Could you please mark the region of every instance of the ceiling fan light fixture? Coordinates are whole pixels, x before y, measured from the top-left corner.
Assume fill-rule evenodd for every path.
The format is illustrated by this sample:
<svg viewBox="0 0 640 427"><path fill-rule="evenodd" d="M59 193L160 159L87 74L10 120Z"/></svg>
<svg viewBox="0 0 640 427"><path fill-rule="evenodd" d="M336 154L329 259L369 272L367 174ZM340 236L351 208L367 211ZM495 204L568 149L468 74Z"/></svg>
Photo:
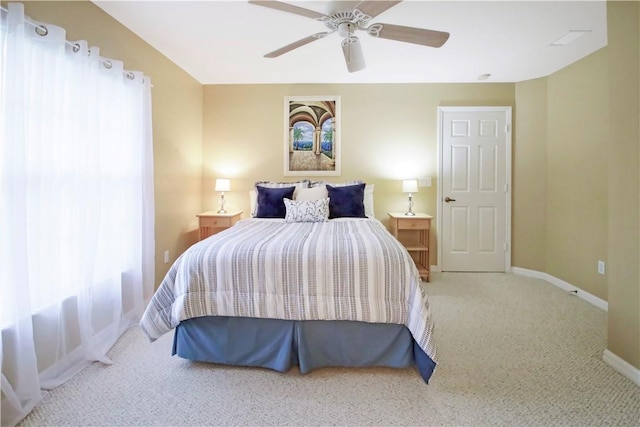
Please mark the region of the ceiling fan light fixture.
<svg viewBox="0 0 640 427"><path fill-rule="evenodd" d="M344 23L340 23L337 27L338 34L342 37L348 37L352 35L355 30L355 26L353 23L349 22L342 22Z"/></svg>
<svg viewBox="0 0 640 427"><path fill-rule="evenodd" d="M351 73L359 71L365 68L365 62L361 44L359 38L354 36L345 38L342 42L342 48L348 71Z"/></svg>

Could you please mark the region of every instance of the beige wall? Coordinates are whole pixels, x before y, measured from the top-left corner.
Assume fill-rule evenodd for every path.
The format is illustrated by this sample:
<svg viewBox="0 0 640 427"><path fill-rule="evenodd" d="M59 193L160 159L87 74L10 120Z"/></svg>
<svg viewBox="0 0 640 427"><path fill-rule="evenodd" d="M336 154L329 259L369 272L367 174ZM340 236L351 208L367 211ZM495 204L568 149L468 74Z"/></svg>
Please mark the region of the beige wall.
<svg viewBox="0 0 640 427"><path fill-rule="evenodd" d="M512 215L512 265L519 267L542 272L546 271L547 168L546 160L547 122L547 78L541 78L516 84L516 108L514 120L513 168Z"/></svg>
<svg viewBox="0 0 640 427"><path fill-rule="evenodd" d="M608 233L608 168L609 112L608 57L606 48L601 50L545 78L516 83L516 141L514 153L514 242L513 265L546 273L563 280L603 300L607 300L607 277L597 273L597 260L607 261Z"/></svg>
<svg viewBox="0 0 640 427"><path fill-rule="evenodd" d="M608 349L640 370L640 175L640 3L609 1L607 9L609 26L608 31L610 63L610 122L608 187L609 195L608 260L608 300L609 304L608 319Z"/></svg>
<svg viewBox="0 0 640 427"><path fill-rule="evenodd" d="M607 261L608 175L609 105L608 70L608 57L606 49L601 50L549 76L547 80L548 96L547 112L548 121L547 136L547 165L546 272L558 278L565 280L602 299L607 300L606 277L597 273L597 260Z"/></svg>
<svg viewBox="0 0 640 427"><path fill-rule="evenodd" d="M228 209L243 209L247 218L249 210L248 192L256 180L295 180L299 177L284 177L284 97L296 95L337 95L341 97L342 121L341 144L342 176L324 178L329 181L336 182L354 179L362 179L375 185L375 216L386 223L388 211L406 211L407 200L401 189L401 179L433 176L433 187L420 189L414 198L414 211L436 215L437 135L437 107L441 105L514 105L514 84L480 84L371 84L349 85L345 84L285 85L207 85L204 90L203 173L203 210L217 209L219 195L213 192L215 177L227 177L231 179L232 191L225 194ZM432 235L431 265L436 264L437 243L435 231ZM316 180L324 179L319 177L309 177Z"/></svg>
<svg viewBox="0 0 640 427"><path fill-rule="evenodd" d="M170 250L171 262L190 245L195 241L196 214L201 207L202 97L202 85L149 45L89 1L65 2L52 1L36 2L24 2L25 13L33 19L57 25L67 29L67 40L86 39L90 46L98 46L102 56L123 60L126 69L142 71L152 79L155 198L156 283L163 277L171 264L163 264L163 251Z"/></svg>

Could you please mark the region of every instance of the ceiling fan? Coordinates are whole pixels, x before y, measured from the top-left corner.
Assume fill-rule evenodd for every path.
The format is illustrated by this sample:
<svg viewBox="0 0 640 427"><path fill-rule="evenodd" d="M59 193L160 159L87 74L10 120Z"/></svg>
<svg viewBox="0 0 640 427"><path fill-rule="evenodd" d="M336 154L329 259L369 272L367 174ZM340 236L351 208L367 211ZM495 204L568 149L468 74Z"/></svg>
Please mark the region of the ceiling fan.
<svg viewBox="0 0 640 427"><path fill-rule="evenodd" d="M437 48L442 46L448 39L450 34L446 32L382 23L368 24L373 18L402 1L365 0L360 2L352 10L333 13L328 15L283 2L268 0L250 0L249 3L303 16L323 22L329 31L316 33L296 41L263 56L269 58L274 58L319 39L323 38L337 31L343 39L341 44L348 71L353 72L359 71L365 68L365 62L360 41L354 34L357 31L366 31L370 36L422 45Z"/></svg>

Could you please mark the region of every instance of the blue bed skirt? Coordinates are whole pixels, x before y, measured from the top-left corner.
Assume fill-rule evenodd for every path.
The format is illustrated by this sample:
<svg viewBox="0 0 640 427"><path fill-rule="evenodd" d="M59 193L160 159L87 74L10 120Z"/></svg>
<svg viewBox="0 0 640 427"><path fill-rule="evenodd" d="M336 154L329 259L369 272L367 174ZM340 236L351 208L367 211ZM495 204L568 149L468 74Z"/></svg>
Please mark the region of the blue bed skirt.
<svg viewBox="0 0 640 427"><path fill-rule="evenodd" d="M190 360L241 366L263 367L286 373L292 366L299 366L301 373L307 373L316 368L325 367L355 367L378 366L401 368L416 366L423 380L427 383L435 368L435 364L416 343L405 325L371 323L350 321L290 321L286 320L207 316L182 321L175 330L172 354Z"/></svg>

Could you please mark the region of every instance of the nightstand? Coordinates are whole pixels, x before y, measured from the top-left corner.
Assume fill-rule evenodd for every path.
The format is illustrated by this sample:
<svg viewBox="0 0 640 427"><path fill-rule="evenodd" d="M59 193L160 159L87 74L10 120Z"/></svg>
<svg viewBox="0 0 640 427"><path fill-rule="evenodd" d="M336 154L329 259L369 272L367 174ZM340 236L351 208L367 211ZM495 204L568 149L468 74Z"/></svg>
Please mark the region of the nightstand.
<svg viewBox="0 0 640 427"><path fill-rule="evenodd" d="M199 219L199 239L202 240L208 237L233 226L238 221L241 219L242 211L232 211L225 213L219 213L212 211L209 211L196 215Z"/></svg>
<svg viewBox="0 0 640 427"><path fill-rule="evenodd" d="M402 213L388 213L389 217L389 225L391 232L402 245L408 250L418 269L420 276L428 282L430 277L429 246L429 235L432 216L421 213L416 213L415 216L409 216Z"/></svg>

